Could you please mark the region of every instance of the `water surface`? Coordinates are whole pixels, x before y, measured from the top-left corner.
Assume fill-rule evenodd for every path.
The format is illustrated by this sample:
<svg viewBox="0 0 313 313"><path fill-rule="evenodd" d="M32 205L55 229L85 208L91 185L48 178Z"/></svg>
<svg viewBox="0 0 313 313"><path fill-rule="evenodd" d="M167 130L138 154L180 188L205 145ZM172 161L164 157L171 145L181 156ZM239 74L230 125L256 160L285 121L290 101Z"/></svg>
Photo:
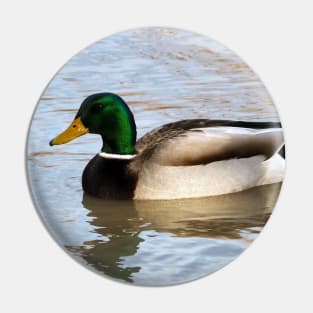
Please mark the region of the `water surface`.
<svg viewBox="0 0 313 313"><path fill-rule="evenodd" d="M243 61L231 51L212 40L192 33L173 29L149 28L120 33L97 42L73 57L56 75L42 95L33 118L28 140L27 161L29 180L35 202L41 216L56 240L82 262L96 271L124 281L147 285L162 285L184 282L213 272L230 262L249 246L262 229L270 215L279 193L280 185L266 186L236 194L202 199L171 201L103 201L83 195L81 185L81 173L88 162L102 145L98 136L89 134L63 146L49 147L48 142L71 122L82 100L92 93L109 91L120 94L130 106L135 116L139 137L154 128L166 123L187 118L209 118L262 121L278 121L278 116L270 97L259 79Z"/></svg>

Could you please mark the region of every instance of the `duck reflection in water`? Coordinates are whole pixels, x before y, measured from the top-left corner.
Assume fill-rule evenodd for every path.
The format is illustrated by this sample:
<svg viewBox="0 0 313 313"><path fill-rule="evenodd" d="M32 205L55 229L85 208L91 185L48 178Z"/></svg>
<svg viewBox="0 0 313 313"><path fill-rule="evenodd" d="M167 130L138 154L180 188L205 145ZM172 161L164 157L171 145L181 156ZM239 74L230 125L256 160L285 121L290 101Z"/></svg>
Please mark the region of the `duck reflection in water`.
<svg viewBox="0 0 313 313"><path fill-rule="evenodd" d="M141 269L140 257L135 266L124 265L128 257L136 255L144 242L163 233L171 234L173 238L207 238L226 241L238 240L248 245L254 238L249 235L258 234L268 219L276 202L282 184L273 184L259 187L237 193L205 198L179 200L155 201L106 201L91 197L85 194L83 198L83 204L89 211L88 216L93 218L90 222L96 232L102 237L98 240L86 241L79 247L65 247L70 251L87 262L87 264L97 271L118 279L129 282L133 282L136 275ZM159 263L162 267L162 259L158 259ZM161 248L157 246L152 247L156 250Z"/></svg>

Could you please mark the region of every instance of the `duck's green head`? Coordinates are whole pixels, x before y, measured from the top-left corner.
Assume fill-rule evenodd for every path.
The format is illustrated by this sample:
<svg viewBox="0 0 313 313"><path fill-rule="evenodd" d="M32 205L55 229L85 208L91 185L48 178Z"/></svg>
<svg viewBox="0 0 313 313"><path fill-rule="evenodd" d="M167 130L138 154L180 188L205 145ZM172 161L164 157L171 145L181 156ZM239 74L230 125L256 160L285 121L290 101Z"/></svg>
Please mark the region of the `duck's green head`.
<svg viewBox="0 0 313 313"><path fill-rule="evenodd" d="M98 93L87 97L82 103L79 110L76 115L74 120L66 130L50 141L50 146L66 143L78 137L88 133L98 134L102 136L103 142L102 152L118 154L131 154L135 153L136 133L136 127L133 115L129 108L122 98L117 95L110 93Z"/></svg>

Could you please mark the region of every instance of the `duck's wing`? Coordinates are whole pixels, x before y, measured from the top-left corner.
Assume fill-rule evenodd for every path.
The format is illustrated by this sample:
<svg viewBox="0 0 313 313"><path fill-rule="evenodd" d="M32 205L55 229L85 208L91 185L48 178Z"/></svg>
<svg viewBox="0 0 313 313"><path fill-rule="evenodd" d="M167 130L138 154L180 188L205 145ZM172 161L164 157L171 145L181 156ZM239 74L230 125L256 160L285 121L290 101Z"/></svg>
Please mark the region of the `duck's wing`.
<svg viewBox="0 0 313 313"><path fill-rule="evenodd" d="M255 155L264 155L264 158L269 158L279 150L283 145L283 134L280 123L270 122L251 122L220 120L204 120L185 120L165 125L149 133L138 141L136 147L140 155L145 159L150 159L161 165L176 166L205 164L216 161L234 158L240 158L249 157Z"/></svg>

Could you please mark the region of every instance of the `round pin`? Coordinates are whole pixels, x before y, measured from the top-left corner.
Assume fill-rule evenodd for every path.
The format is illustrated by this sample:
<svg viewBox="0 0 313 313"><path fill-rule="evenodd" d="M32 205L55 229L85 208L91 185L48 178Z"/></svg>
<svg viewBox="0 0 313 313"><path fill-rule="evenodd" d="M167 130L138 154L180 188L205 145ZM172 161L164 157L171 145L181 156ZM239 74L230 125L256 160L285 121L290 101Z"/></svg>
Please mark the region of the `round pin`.
<svg viewBox="0 0 313 313"><path fill-rule="evenodd" d="M125 31L100 40L78 53L58 71L40 97L30 127L27 144L27 161L28 179L34 203L42 220L53 237L66 251L84 266L104 276L132 284L148 286L160 286L184 283L212 273L222 268L240 255L254 240L262 230L272 212L279 194L284 175L285 159L283 130L272 99L256 74L232 51L210 38L185 30L161 27L148 27Z"/></svg>

